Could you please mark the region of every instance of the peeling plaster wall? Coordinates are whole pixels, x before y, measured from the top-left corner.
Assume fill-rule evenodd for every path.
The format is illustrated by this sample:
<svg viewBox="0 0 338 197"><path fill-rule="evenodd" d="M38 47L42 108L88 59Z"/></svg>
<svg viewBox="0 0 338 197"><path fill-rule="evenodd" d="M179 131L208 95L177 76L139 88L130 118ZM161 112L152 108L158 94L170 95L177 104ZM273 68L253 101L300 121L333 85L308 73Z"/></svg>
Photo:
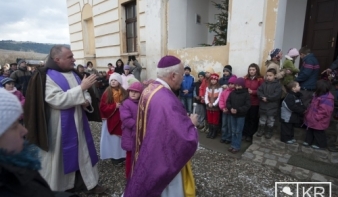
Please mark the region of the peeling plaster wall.
<svg viewBox="0 0 338 197"><path fill-rule="evenodd" d="M265 17L264 15L265 21L262 44L263 46L263 50L262 57L260 65L262 65L261 68L261 73L265 75L266 68L265 63L267 56L269 53L274 47L275 39L275 35L277 22L277 16L279 0L265 0L265 10L264 8Z"/></svg>
<svg viewBox="0 0 338 197"><path fill-rule="evenodd" d="M168 51L168 55L172 55L177 57L180 58L184 65L188 65L191 67L192 71L192 75L197 79L197 75L199 71L204 71L207 67L212 66L216 73L220 74L222 77L222 72L224 65L228 64L227 53L228 55L228 47L226 46L215 46L213 47L200 47L183 49L175 50L170 50Z"/></svg>
<svg viewBox="0 0 338 197"><path fill-rule="evenodd" d="M238 76L244 76L247 72L247 68L251 63L255 63L259 64L261 59L262 51L262 38L264 30L264 11L265 7L264 5L265 1L249 0L233 0L231 5L231 9L229 21L229 25L228 42L231 44L229 50L229 64L233 67L232 72ZM250 11L254 9L254 12Z"/></svg>

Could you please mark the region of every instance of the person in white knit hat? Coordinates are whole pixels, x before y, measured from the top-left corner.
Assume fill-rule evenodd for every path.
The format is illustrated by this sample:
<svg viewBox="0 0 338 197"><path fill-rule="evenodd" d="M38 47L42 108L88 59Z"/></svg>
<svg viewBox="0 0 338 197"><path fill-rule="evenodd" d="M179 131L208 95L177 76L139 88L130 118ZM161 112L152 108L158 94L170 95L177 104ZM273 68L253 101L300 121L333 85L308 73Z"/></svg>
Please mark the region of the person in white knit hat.
<svg viewBox="0 0 338 197"><path fill-rule="evenodd" d="M38 171L41 167L37 152L37 148L25 142L24 137L27 133L27 129L22 126L19 122L19 119L23 111L19 100L12 94L1 87L0 92L0 137L0 196L55 196L46 182L41 176Z"/></svg>
<svg viewBox="0 0 338 197"><path fill-rule="evenodd" d="M119 109L123 100L127 97L127 93L125 89L122 88L122 79L121 75L117 73L112 73L109 78L109 85L103 94L101 98L100 105L100 113L103 120L102 125L101 133L100 150L100 159L110 159L114 164L118 164L124 161L126 156L126 151L122 149L121 144L122 129L121 127L122 125L120 117L120 113Z"/></svg>

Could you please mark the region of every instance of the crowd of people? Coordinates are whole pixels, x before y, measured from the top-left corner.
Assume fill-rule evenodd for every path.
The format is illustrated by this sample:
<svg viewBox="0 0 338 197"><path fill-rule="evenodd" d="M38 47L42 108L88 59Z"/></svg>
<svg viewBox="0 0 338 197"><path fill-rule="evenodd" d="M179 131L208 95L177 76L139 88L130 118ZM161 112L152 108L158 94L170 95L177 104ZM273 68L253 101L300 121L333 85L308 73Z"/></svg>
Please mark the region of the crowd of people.
<svg viewBox="0 0 338 197"><path fill-rule="evenodd" d="M333 96L331 92L332 86L338 83L331 78L325 77L318 79L320 75L331 76L338 67L338 59L326 70L321 73L318 61L309 48L305 47L300 49L292 48L286 54L283 62L283 52L278 48L272 49L265 64L265 72L262 77L259 65L253 63L248 66L248 74L243 77L237 77L229 64L223 67L223 77L221 77L210 67L199 73L197 83L190 75L191 68L186 65L184 79L181 86L180 98L188 113L192 111L192 102L196 103L196 111L199 116L197 128L209 134L205 137L214 139L221 130L221 143L231 144L229 151L235 154L240 150L242 140L252 142L254 133L258 138L263 136L267 139L271 139L274 133L276 119L281 122L280 132L281 130L280 140L288 144L296 143L294 136L294 127L303 127L307 130L303 145L318 149L327 147L327 142L325 132L329 125L334 108L334 102L337 106L337 95ZM299 70L295 65L295 61L299 56L302 60L303 64Z"/></svg>
<svg viewBox="0 0 338 197"><path fill-rule="evenodd" d="M277 48L270 51L263 77L259 67L256 63L249 64L247 75L237 78L230 65L224 66L222 78L211 67L199 72L197 81L191 74L192 69L175 56L165 56L160 59L157 66L157 79L141 82L140 76L142 69L135 56L129 56L127 65L120 59L114 64L108 63L108 72L98 71L90 61L84 66L80 64L74 69L75 60L72 51L67 47L58 44L51 49L46 65L29 72L25 60L18 61L19 70L7 70L3 73L1 81L0 123L5 126L0 127L0 195L11 196L19 195L34 196L76 196L77 192L85 191L94 194L104 193L106 189L98 184L99 177L97 164L99 160L109 159L115 165L125 165L125 174L127 183L123 196L128 197L164 196L169 197L195 196L195 185L190 161L198 146L198 130L208 132L207 137L213 139L221 132L221 143L231 144L228 151L234 154L240 152L242 140L251 142L254 134L269 139L274 135L273 127L278 116L281 121L281 131L280 140L288 144L296 143L293 130L295 126L305 125L306 135L303 145L318 149L327 147L325 132L329 125L336 97L330 93L331 83L326 80L317 80L320 68L317 60L308 48L304 47L299 50L293 48L289 50L281 67L282 51ZM102 122L99 157L95 148L89 121ZM298 56L304 61L302 67L298 70L294 63ZM336 62L324 73L334 73Z"/></svg>

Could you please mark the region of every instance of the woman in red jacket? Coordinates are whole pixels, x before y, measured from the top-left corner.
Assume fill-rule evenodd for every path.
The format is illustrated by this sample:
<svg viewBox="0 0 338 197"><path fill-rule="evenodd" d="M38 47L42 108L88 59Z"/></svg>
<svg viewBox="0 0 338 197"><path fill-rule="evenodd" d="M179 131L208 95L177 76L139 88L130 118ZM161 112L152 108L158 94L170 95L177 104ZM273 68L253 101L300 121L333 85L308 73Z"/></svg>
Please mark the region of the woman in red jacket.
<svg viewBox="0 0 338 197"><path fill-rule="evenodd" d="M255 132L257 131L258 127L259 113L258 115L259 107L259 100L257 94L257 90L259 86L264 82L263 78L260 74L260 70L258 65L254 63L253 63L249 65L248 70L248 74L244 77L245 81L245 85L248 89L250 96L251 106L248 112L247 113L245 120L245 124L243 130L243 135L242 139L244 139L248 142L252 142L252 138Z"/></svg>

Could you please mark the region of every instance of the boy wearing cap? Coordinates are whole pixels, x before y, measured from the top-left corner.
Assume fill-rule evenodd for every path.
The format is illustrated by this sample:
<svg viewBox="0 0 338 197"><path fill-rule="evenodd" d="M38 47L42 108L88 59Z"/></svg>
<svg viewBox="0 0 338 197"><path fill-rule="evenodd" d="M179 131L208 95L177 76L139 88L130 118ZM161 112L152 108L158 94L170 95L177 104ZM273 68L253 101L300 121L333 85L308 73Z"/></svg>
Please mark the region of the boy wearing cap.
<svg viewBox="0 0 338 197"><path fill-rule="evenodd" d="M226 65L225 67L224 65L223 72L223 76L219 81L220 86L224 89L227 88L228 83L228 79L229 81L230 77L234 76L232 74L232 69L231 65Z"/></svg>
<svg viewBox="0 0 338 197"><path fill-rule="evenodd" d="M237 78L234 83L235 85L235 90L231 92L227 100L226 105L227 108L230 113L231 133L232 133L231 140L231 145L228 151L234 154L235 154L239 151L241 147L242 135L242 131L244 126L246 114L250 107L251 106L250 97L248 90L245 86L245 82L244 78Z"/></svg>
<svg viewBox="0 0 338 197"><path fill-rule="evenodd" d="M185 66L184 69L185 74L184 75L179 94L181 101L183 104L188 114L191 114L192 112L192 104L194 85L194 78L190 75L191 69L189 66Z"/></svg>

